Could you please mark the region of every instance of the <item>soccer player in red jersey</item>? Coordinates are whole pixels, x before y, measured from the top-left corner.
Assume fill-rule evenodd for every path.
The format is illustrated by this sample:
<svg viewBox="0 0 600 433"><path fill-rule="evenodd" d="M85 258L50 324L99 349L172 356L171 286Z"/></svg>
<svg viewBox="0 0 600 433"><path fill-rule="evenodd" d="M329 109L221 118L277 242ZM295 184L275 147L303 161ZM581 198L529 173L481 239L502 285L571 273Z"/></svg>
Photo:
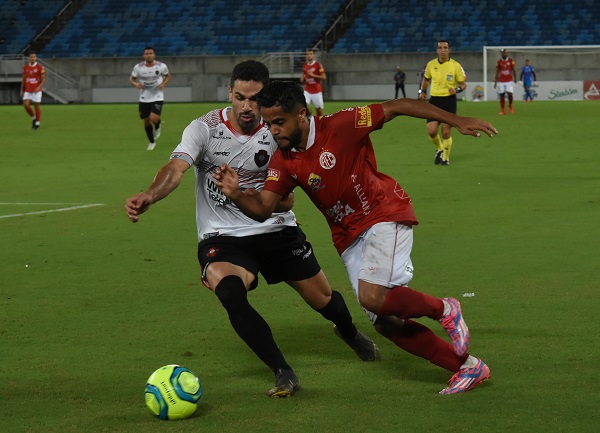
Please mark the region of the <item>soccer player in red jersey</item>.
<svg viewBox="0 0 600 433"><path fill-rule="evenodd" d="M480 359L468 354L470 336L458 300L451 298L439 298L411 289L407 285L413 276L413 265L410 258L413 240L412 227L417 224L410 197L394 179L378 171L373 147L369 134L397 116L405 115L447 123L466 135L480 136L482 132L490 136L498 132L490 123L479 119L462 117L416 100L398 99L362 107L349 108L321 118L310 116L301 88L297 83L273 81L256 96L261 113L278 146L270 162L267 181L259 193L252 191L248 194L240 190L238 174L227 165L223 165L214 176L221 191L249 216L260 221L268 217L280 201L297 186L301 187L325 217L331 229L334 244L345 265L355 294L378 332L403 349L454 373L448 386L440 394L455 394L469 390L489 377L489 367ZM452 345L439 337L429 328L413 320L424 316L439 321L451 339Z"/></svg>
<svg viewBox="0 0 600 433"><path fill-rule="evenodd" d="M37 55L35 52L31 52L28 58L28 62L23 69L23 75L20 92L23 101L23 105L27 113L32 118L32 129L37 130L40 125L41 111L40 106L42 98L42 87L46 79L45 68L37 62ZM31 102L34 102L35 114L31 107Z"/></svg>
<svg viewBox="0 0 600 433"><path fill-rule="evenodd" d="M315 107L317 116L322 116L324 106L321 81L326 80L326 74L322 65L315 60L315 51L309 48L306 52L306 63L303 64L303 71L300 81L304 83L304 95L308 107L312 102Z"/></svg>
<svg viewBox="0 0 600 433"><path fill-rule="evenodd" d="M507 50L503 49L501 52L501 59L499 59L496 65L496 70L494 80L494 87L500 96L500 102L501 110L500 115L505 115L505 94L508 94L509 109L510 113L514 115L513 102L513 97L514 83L517 81L515 68L516 64L514 60L508 56Z"/></svg>

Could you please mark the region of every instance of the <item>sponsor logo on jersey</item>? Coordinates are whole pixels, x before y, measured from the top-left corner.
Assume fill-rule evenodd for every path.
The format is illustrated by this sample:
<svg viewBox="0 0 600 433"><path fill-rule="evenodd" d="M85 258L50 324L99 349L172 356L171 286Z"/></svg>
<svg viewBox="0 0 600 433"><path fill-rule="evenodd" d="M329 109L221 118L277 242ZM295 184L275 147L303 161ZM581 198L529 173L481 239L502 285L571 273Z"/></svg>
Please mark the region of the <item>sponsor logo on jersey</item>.
<svg viewBox="0 0 600 433"><path fill-rule="evenodd" d="M319 175L312 173L309 176L308 180L308 184L312 191L316 192L324 188L325 188L325 186L321 184L322 179Z"/></svg>
<svg viewBox="0 0 600 433"><path fill-rule="evenodd" d="M356 128L371 127L372 125L372 120L371 111L370 107L364 106L366 107L358 107L355 112L356 112Z"/></svg>
<svg viewBox="0 0 600 433"><path fill-rule="evenodd" d="M319 158L319 162L321 166L325 169L331 169L335 166L336 162L336 157L330 152L325 150L320 154Z"/></svg>
<svg viewBox="0 0 600 433"><path fill-rule="evenodd" d="M230 154L230 152L228 151L216 151L212 154L218 156L229 156Z"/></svg>
<svg viewBox="0 0 600 433"><path fill-rule="evenodd" d="M210 232L212 233L207 233L203 235L203 239L205 240L219 235L219 232Z"/></svg>
<svg viewBox="0 0 600 433"><path fill-rule="evenodd" d="M229 136L225 136L223 130L220 130L218 134L218 135L213 134L212 137L212 138L217 139L231 139L231 137Z"/></svg>
<svg viewBox="0 0 600 433"><path fill-rule="evenodd" d="M262 149L257 152L256 152L254 156L254 160L255 164L259 167L262 167L267 164L270 158L270 157L267 151L263 149Z"/></svg>
<svg viewBox="0 0 600 433"><path fill-rule="evenodd" d="M344 205L339 201L331 208L326 211L327 216L328 216L336 223L340 223L344 217L354 212L354 210L348 204Z"/></svg>
<svg viewBox="0 0 600 433"><path fill-rule="evenodd" d="M267 177L266 181L270 181L268 180L274 181L278 181L280 177L280 173L279 170L269 168L267 173Z"/></svg>
<svg viewBox="0 0 600 433"><path fill-rule="evenodd" d="M215 181L211 179L207 179L206 191L209 199L213 200L213 201L217 202L217 206L221 205L222 206L229 205L232 203L231 200L224 195L217 186Z"/></svg>
<svg viewBox="0 0 600 433"><path fill-rule="evenodd" d="M258 143L262 145L270 145L271 143L271 141L265 141L269 136L269 134L267 133L263 133L260 140L258 140Z"/></svg>

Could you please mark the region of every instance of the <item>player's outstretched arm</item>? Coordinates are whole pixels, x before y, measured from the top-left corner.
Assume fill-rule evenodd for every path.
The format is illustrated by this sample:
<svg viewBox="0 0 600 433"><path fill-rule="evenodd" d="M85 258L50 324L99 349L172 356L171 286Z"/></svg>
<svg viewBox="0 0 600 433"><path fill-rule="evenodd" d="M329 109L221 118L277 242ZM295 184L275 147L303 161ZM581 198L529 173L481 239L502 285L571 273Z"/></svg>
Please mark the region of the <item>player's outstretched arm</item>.
<svg viewBox="0 0 600 433"><path fill-rule="evenodd" d="M125 207L128 218L133 222L139 221L139 216L143 213L147 211L152 204L164 198L177 188L184 173L190 166L187 162L177 159L173 159L159 170L149 188L145 192L141 192L127 199Z"/></svg>
<svg viewBox="0 0 600 433"><path fill-rule="evenodd" d="M216 181L217 186L225 196L232 200L242 212L251 218L261 222L270 217L272 213L276 211L283 197L269 191L262 191L258 192L254 190L246 191L240 191L239 184L239 178L236 172L228 164L223 164L213 175Z"/></svg>
<svg viewBox="0 0 600 433"><path fill-rule="evenodd" d="M460 133L465 135L480 136L482 132L491 137L499 132L489 122L480 119L464 117L445 111L431 104L426 104L417 100L405 98L403 99L391 100L382 103L384 114L384 121L387 122L398 116L403 115L425 119L433 119L443 123L446 123L458 129Z"/></svg>

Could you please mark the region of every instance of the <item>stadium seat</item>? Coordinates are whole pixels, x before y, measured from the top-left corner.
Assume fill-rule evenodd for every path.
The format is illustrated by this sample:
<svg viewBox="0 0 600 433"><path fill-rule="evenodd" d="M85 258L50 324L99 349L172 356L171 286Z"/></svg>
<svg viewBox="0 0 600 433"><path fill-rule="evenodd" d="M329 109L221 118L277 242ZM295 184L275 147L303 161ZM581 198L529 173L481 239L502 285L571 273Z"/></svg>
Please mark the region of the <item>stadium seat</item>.
<svg viewBox="0 0 600 433"><path fill-rule="evenodd" d="M157 0L98 0L86 3L43 50L43 55L48 57L115 56L139 56L143 47L151 43L160 55L229 54L233 53L256 54L277 51L302 51L322 34L346 5L345 0L307 0L303 3L282 5L281 0L263 0L259 8L248 0L234 0L227 2L210 2L206 0L183 0L176 2L164 2ZM443 37L452 40L454 51L480 51L483 45L531 45L600 44L599 2L552 2L552 7L543 7L518 0L479 1L421 0L372 0L330 50L335 53L380 52L431 52L434 41ZM36 3L36 8L26 7L18 0L5 0L0 17L0 54L15 54L23 50L30 40L49 23L64 4L64 0L48 0Z"/></svg>

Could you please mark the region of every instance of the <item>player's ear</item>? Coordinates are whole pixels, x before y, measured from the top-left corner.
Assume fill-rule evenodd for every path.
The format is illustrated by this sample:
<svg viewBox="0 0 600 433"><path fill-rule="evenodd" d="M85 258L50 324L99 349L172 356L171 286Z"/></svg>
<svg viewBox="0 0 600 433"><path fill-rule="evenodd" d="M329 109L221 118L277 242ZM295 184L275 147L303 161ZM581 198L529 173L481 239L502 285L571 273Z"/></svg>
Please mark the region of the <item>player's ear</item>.
<svg viewBox="0 0 600 433"><path fill-rule="evenodd" d="M232 102L233 100L232 89L230 85L228 85L228 89L229 101Z"/></svg>
<svg viewBox="0 0 600 433"><path fill-rule="evenodd" d="M303 107L299 110L298 117L300 123L304 123L306 121L307 115L307 109Z"/></svg>

